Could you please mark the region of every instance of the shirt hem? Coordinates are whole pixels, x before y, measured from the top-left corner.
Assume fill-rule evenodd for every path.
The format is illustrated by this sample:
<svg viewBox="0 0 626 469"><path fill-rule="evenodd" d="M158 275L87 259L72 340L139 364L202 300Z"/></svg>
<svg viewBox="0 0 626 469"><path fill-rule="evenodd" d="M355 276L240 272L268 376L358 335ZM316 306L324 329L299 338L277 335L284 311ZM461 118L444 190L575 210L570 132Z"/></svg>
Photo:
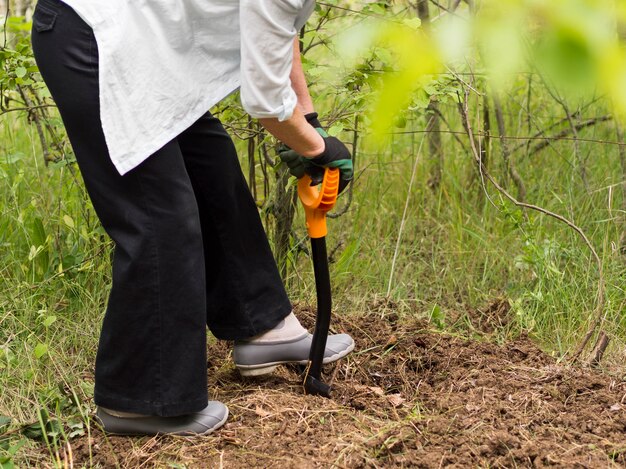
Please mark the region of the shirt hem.
<svg viewBox="0 0 626 469"><path fill-rule="evenodd" d="M129 154L129 156L115 156L111 155L111 159L118 172L122 176L138 166L160 149L187 129L212 107L221 101L239 87L238 79L222 87L215 97L201 101L187 115L185 119L178 121L178 125L168 128L166 132L163 128L162 137L151 140L149 145L143 146ZM104 120L102 123L104 130L105 126ZM105 129L105 137L107 133Z"/></svg>

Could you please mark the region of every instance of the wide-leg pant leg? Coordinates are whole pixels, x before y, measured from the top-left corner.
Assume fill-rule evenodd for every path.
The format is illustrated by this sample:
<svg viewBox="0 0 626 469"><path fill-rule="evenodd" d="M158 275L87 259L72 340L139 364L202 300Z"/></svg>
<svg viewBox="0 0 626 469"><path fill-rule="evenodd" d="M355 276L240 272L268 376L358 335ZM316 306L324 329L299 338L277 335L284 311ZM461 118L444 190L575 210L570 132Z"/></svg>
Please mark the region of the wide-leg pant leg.
<svg viewBox="0 0 626 469"><path fill-rule="evenodd" d="M177 140L171 142L135 169L121 177L109 159L99 115L98 56L93 32L72 9L55 0L41 0L34 17L33 47L40 70L57 104L65 125L90 197L103 226L115 243L111 292L101 334L96 363L95 401L98 405L117 410L165 416L179 415L200 410L206 406L208 399L206 380L206 319L205 274L201 228L196 201Z"/></svg>
<svg viewBox="0 0 626 469"><path fill-rule="evenodd" d="M240 167L234 143L218 119L207 113L179 136L178 140L199 206L204 246L207 288L207 323L214 335L222 339L245 339L272 328L291 312L292 307L287 296L256 207Z"/></svg>

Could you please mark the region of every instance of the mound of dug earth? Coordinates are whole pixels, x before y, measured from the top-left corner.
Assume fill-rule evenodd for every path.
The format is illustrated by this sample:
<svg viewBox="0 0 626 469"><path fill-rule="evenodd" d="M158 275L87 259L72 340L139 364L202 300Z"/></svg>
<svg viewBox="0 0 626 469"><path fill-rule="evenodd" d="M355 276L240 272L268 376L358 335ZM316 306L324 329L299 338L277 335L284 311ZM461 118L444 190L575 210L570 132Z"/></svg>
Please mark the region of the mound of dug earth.
<svg viewBox="0 0 626 469"><path fill-rule="evenodd" d="M362 318L335 318L335 328L353 334L359 349L338 365L327 370L334 389L332 400L302 395L297 369L284 367L270 378L242 379L233 367L228 344L218 343L209 349L209 387L212 397L227 403L232 414L227 425L212 436L188 439L171 437L143 438L106 437L95 428L89 438L72 441L74 466L129 467L292 467L296 468L313 467L605 467L626 465L626 384L594 371L556 365L555 360L537 349L527 337L500 346L492 343L469 341L429 331L425 323L400 321L393 317L374 315ZM305 309L298 315L311 326L313 314Z"/></svg>

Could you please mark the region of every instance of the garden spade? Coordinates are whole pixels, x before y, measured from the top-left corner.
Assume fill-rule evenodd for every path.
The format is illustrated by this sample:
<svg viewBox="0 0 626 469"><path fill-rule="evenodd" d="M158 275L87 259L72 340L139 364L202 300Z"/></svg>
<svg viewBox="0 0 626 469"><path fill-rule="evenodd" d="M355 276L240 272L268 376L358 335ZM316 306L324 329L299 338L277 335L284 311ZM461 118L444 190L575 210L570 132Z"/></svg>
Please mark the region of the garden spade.
<svg viewBox="0 0 626 469"><path fill-rule="evenodd" d="M340 170L326 167L320 188L314 184L307 174L298 180L298 195L304 207L307 229L311 242L317 301L317 311L315 327L309 357L309 361L306 367L303 386L306 394L319 395L330 397L331 387L321 380L321 373L330 323L332 303L330 279L326 243L327 228L326 223L326 213L333 208L337 198L340 179Z"/></svg>

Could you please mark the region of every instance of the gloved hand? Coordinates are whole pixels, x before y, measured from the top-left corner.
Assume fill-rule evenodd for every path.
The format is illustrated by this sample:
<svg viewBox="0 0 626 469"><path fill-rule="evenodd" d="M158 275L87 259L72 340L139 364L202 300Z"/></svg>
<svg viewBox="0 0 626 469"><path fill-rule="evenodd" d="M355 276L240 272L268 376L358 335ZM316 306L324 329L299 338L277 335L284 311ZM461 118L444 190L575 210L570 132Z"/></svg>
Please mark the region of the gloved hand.
<svg viewBox="0 0 626 469"><path fill-rule="evenodd" d="M305 173L315 180L322 180L324 172L318 168L305 162L307 158L303 157L282 142L278 149L280 158L288 167L291 175L299 179L303 177ZM318 113L313 112L304 115L305 118L310 125L315 128L322 137L327 136L325 131L318 119Z"/></svg>
<svg viewBox="0 0 626 469"><path fill-rule="evenodd" d="M322 182L324 174L324 168L336 168L340 170L340 179L339 192L342 192L353 178L353 168L351 155L348 149L341 141L334 137L329 137L319 122L317 113L310 113L304 116L309 123L314 127L323 138L325 143L325 149L323 153L313 158L307 158L300 155L285 145L281 145L279 149L279 153L281 160L287 164L293 176L300 178L306 173L312 178L312 185L316 185Z"/></svg>
<svg viewBox="0 0 626 469"><path fill-rule="evenodd" d="M315 185L322 183L325 168L337 168L340 172L339 192L343 191L353 178L353 167L351 155L347 147L338 139L334 137L322 135L325 143L325 149L323 153L313 158L308 158L302 157L305 172L311 176L312 184Z"/></svg>

